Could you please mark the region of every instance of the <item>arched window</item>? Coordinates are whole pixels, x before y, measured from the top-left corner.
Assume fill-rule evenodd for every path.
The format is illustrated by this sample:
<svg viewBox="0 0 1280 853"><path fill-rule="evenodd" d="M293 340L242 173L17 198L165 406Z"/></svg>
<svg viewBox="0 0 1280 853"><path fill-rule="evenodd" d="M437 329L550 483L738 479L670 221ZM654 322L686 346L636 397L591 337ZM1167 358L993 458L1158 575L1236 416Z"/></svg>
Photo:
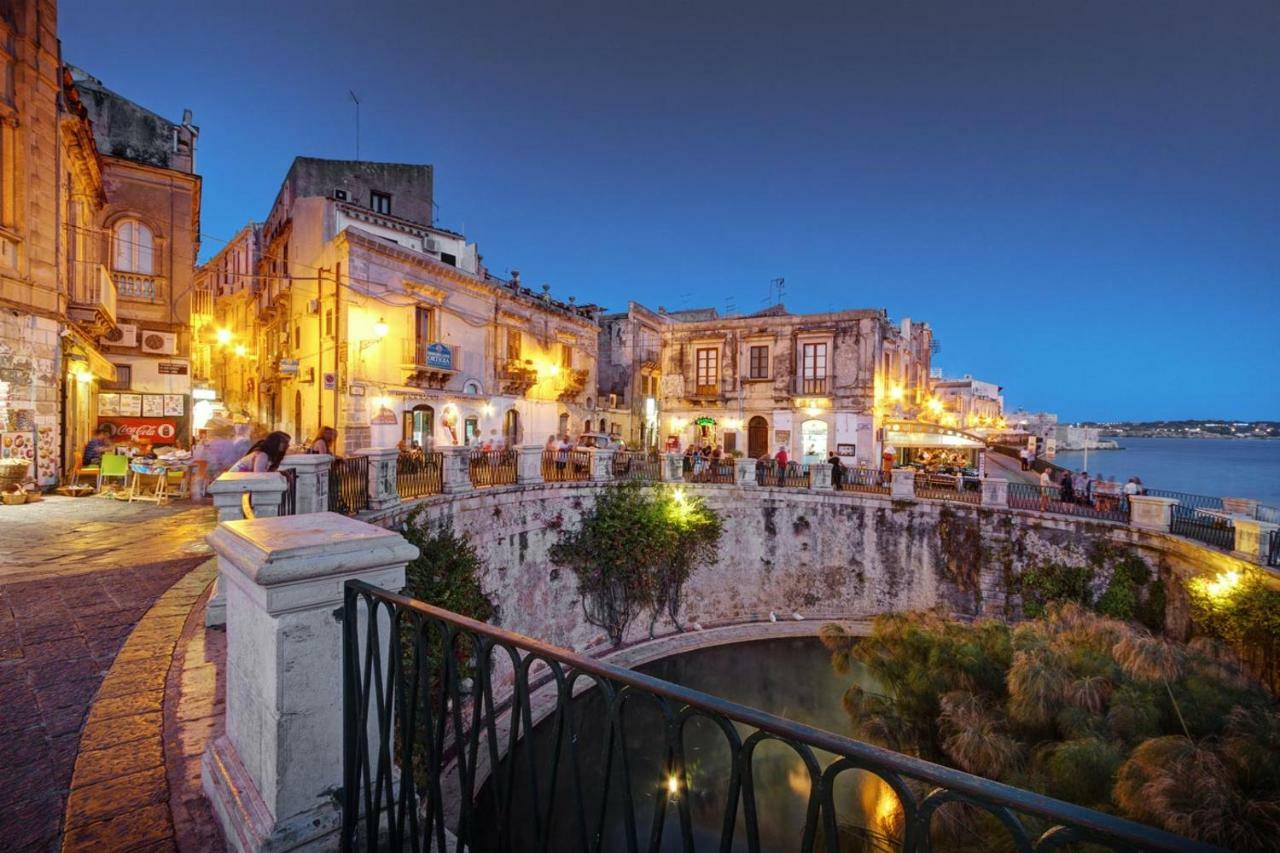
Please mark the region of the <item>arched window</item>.
<svg viewBox="0 0 1280 853"><path fill-rule="evenodd" d="M126 219L117 223L113 231L113 269L120 271L149 275L153 273L153 260L154 256L153 237L151 229L136 219Z"/></svg>
<svg viewBox="0 0 1280 853"><path fill-rule="evenodd" d="M479 383L473 380L468 380L463 387L463 393L470 395L478 395L483 392Z"/></svg>

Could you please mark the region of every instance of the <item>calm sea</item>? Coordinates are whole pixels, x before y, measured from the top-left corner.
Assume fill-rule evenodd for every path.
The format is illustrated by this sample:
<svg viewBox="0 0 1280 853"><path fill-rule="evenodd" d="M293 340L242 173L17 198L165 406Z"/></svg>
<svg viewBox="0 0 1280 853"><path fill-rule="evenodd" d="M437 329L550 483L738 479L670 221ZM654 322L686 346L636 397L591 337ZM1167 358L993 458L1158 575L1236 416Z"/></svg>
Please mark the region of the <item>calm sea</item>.
<svg viewBox="0 0 1280 853"><path fill-rule="evenodd" d="M1280 440L1141 438L1118 438L1121 450L1088 452L1088 469L1091 474L1113 475L1122 482L1135 475L1148 487L1208 495L1250 497L1274 506L1280 506ZM1076 470L1084 467L1084 454L1080 452L1059 453L1054 460L1056 464Z"/></svg>

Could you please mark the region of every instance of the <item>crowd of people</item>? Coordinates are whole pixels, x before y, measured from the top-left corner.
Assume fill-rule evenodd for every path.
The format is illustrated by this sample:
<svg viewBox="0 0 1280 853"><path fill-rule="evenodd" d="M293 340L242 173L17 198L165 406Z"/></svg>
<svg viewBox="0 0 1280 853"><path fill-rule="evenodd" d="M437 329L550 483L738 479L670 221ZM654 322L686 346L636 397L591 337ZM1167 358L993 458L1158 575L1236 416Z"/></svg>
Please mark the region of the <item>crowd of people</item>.
<svg viewBox="0 0 1280 853"><path fill-rule="evenodd" d="M1063 469L1056 473L1047 466L1040 474L1041 503L1044 510L1051 500L1093 507L1104 510L1111 510L1119 506L1121 500L1130 496L1146 494L1146 489L1139 477L1131 477L1123 484L1119 483L1115 476L1098 475L1092 478L1087 471L1075 472Z"/></svg>

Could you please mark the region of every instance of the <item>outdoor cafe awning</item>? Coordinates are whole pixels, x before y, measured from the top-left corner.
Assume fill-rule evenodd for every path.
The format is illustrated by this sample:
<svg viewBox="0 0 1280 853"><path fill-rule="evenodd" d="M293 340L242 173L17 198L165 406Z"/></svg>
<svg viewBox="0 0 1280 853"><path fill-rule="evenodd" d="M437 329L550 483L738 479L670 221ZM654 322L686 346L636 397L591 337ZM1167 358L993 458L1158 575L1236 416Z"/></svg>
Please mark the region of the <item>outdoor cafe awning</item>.
<svg viewBox="0 0 1280 853"><path fill-rule="evenodd" d="M983 449L987 446L985 441L978 435L959 429L926 422L914 421L887 421L884 426L884 444L900 448L912 447L919 448Z"/></svg>

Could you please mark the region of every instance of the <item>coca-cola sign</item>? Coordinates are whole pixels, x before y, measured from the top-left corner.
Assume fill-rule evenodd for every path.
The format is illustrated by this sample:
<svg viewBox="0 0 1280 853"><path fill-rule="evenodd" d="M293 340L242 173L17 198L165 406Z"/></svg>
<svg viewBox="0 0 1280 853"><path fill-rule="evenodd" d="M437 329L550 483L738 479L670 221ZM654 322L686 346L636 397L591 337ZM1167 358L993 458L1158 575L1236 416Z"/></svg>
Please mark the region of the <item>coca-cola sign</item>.
<svg viewBox="0 0 1280 853"><path fill-rule="evenodd" d="M177 421L168 418L112 417L99 417L99 424L111 428L113 441L124 441L144 439L158 445L174 444L177 439Z"/></svg>

